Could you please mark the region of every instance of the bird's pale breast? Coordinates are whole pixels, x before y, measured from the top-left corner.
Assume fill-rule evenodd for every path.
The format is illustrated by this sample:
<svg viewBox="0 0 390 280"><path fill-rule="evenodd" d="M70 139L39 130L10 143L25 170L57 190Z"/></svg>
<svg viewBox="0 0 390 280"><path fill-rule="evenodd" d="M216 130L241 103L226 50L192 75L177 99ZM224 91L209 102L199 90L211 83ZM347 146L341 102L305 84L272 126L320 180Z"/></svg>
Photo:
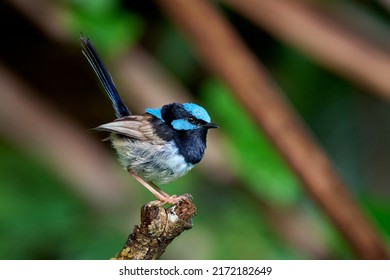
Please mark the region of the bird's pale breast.
<svg viewBox="0 0 390 280"><path fill-rule="evenodd" d="M151 181L164 184L174 180L186 174L194 165L186 162L184 158L179 152L179 150L173 140L169 142L159 145L147 142L132 139L125 137L119 137L116 135L112 134L111 138L112 146L116 149L120 162L125 169L130 169L146 181Z"/></svg>

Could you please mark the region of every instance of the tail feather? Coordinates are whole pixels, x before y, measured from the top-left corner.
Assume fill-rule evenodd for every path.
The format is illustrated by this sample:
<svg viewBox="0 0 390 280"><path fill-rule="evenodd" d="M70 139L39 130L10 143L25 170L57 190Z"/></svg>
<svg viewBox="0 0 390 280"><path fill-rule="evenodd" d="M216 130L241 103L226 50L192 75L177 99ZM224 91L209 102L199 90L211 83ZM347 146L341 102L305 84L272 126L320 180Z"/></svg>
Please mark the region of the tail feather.
<svg viewBox="0 0 390 280"><path fill-rule="evenodd" d="M89 62L99 79L102 85L107 93L109 97L112 102L116 117L119 118L131 115L130 111L121 99L111 76L97 52L93 44L88 38L81 34L80 40L81 38L81 44L83 49L83 53Z"/></svg>

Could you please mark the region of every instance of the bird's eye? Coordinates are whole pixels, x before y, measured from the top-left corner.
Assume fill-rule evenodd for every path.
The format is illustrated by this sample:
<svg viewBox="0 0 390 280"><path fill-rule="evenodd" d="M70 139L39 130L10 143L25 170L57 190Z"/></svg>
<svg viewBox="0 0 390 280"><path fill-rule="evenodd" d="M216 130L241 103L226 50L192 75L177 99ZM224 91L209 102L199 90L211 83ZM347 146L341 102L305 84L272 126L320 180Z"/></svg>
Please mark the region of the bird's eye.
<svg viewBox="0 0 390 280"><path fill-rule="evenodd" d="M188 117L187 121L190 123L195 123L195 118L193 117Z"/></svg>

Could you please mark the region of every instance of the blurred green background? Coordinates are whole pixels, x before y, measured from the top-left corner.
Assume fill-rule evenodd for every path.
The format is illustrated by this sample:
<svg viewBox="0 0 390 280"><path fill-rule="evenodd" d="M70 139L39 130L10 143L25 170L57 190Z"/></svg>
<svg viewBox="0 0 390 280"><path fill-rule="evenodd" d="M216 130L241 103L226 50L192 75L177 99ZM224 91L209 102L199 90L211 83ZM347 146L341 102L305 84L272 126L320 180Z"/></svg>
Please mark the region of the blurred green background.
<svg viewBox="0 0 390 280"><path fill-rule="evenodd" d="M152 1L106 0L7 1L0 2L0 16L2 35L0 53L0 259L108 259L118 252L135 225L139 223L139 208L154 197L121 169L114 152L106 142L99 142L107 135L92 133L86 130L115 119L110 103L81 52L79 37L81 32L91 39L105 60L124 99L133 113L142 113L145 107L156 107L174 101L192 101L204 106L220 129L209 133L209 143L205 158L190 174L162 188L170 194L192 193L198 210L193 229L184 233L171 244L163 255L163 259L349 259L355 257L337 230L303 190L299 181L223 82L209 73L198 60L191 46ZM223 2L214 2L219 11L229 20L243 40L266 68L325 151L368 217L388 244L390 231L390 108L388 100L371 88L318 63L305 53L251 22ZM304 1L314 6L317 13L332 23L335 31L346 30L390 56L390 11L384 1Z"/></svg>

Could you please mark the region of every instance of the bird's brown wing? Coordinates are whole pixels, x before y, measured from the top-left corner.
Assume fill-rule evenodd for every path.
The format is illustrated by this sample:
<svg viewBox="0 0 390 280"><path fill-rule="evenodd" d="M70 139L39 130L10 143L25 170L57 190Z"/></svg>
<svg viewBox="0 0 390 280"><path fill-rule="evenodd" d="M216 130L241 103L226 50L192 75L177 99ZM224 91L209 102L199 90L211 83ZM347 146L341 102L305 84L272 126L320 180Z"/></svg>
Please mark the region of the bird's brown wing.
<svg viewBox="0 0 390 280"><path fill-rule="evenodd" d="M142 115L132 115L121 118L109 123L101 125L92 130L106 131L129 137L130 138L148 142L152 142L156 144L160 144L165 143L154 131L151 121L153 117L147 114Z"/></svg>

